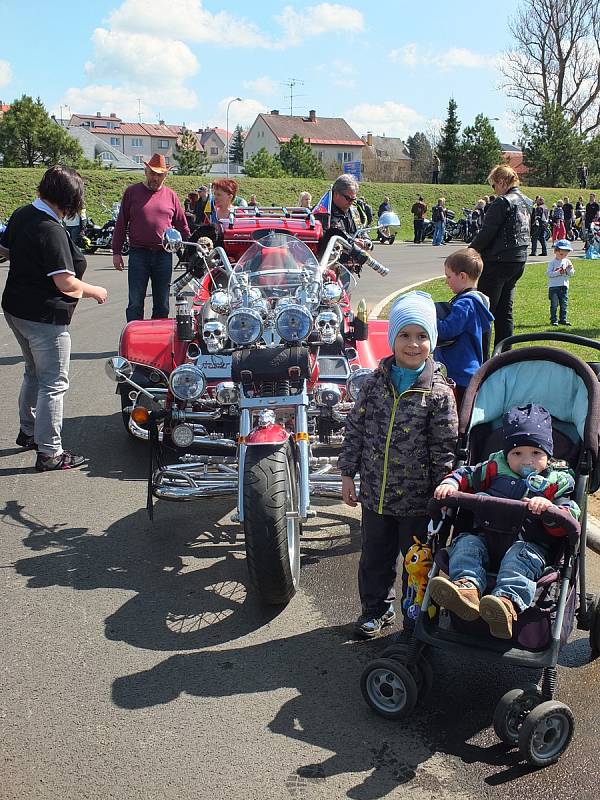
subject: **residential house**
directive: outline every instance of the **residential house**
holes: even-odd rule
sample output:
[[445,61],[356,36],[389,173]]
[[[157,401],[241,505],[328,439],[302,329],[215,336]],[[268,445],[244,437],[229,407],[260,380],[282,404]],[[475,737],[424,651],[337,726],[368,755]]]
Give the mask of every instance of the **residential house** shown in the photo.
[[216,127],[210,128],[208,127],[203,129],[199,129],[196,133],[210,163],[222,162],[226,162],[227,158],[226,151],[231,134],[222,128]]
[[412,161],[407,146],[403,140],[397,137],[377,136],[369,132],[362,137],[365,145],[363,152],[363,178],[370,181],[391,182],[410,182]]
[[138,171],[143,171],[143,164],[136,162],[130,157],[124,154],[116,147],[109,144],[104,136],[98,136],[94,133],[94,129],[83,126],[67,126],[66,131],[81,145],[85,158],[91,161],[99,160],[103,166],[119,170]]
[[511,166],[520,177],[523,177],[528,172],[528,168],[523,164],[523,153],[520,147],[514,143],[510,144],[501,143],[502,156],[505,162]]
[[335,118],[317,117],[314,110],[309,111],[308,117],[286,115],[280,114],[278,110],[273,110],[269,113],[262,113],[258,115],[244,139],[244,160],[248,159],[264,148],[272,155],[278,154],[282,144],[290,141],[293,135],[297,135],[310,145],[314,154],[332,177],[343,171],[343,165],[348,162],[362,162],[362,154],[365,144],[343,118]]

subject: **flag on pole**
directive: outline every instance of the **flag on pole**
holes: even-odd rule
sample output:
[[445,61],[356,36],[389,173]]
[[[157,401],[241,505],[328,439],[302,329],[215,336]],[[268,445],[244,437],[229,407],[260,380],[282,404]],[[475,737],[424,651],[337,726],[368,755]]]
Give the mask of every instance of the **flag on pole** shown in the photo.
[[312,211],[313,214],[330,214],[332,205],[332,191],[330,188],[322,197],[315,206]]

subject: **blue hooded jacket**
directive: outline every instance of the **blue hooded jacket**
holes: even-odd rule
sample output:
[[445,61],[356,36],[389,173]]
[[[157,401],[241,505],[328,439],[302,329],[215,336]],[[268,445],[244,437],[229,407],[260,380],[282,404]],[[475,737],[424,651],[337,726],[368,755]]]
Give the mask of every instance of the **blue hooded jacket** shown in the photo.
[[[437,323],[439,344],[434,353],[434,359],[445,365],[448,375],[459,387],[466,387],[473,375],[483,362],[482,335],[490,330],[494,318],[489,309],[489,301],[486,296],[474,289],[468,289],[455,296],[449,304],[435,304],[438,311]],[[440,307],[451,307],[446,316],[440,313]],[[448,340],[452,343],[444,345]]]

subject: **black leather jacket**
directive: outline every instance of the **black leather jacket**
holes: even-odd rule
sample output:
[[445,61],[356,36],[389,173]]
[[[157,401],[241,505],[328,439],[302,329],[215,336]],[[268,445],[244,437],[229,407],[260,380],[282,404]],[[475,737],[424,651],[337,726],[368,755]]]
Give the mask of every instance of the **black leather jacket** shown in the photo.
[[345,212],[344,212],[332,203],[331,211],[330,228],[337,228],[343,231],[350,236],[353,236],[357,232],[359,225],[357,221],[358,212],[356,212],[357,216],[355,216],[355,210],[352,206]]
[[525,262],[530,241],[530,214],[532,206],[531,200],[521,193],[519,187],[512,187],[505,195],[497,197],[489,207],[485,215],[482,228],[469,245],[481,253],[484,263],[497,262]]

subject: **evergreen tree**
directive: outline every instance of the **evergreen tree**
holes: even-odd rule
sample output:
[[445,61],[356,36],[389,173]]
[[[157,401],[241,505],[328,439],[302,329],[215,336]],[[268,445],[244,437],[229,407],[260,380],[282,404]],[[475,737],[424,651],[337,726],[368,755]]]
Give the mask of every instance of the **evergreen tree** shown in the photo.
[[565,186],[572,185],[584,148],[582,137],[574,130],[571,122],[560,107],[554,104],[547,104],[534,116],[532,122],[523,126],[522,146],[525,164],[528,168],[527,180],[531,185],[546,186]]
[[492,125],[487,117],[478,113],[472,126],[468,126],[464,129],[462,145],[462,181],[468,183],[484,184],[489,173],[494,166],[502,162],[502,154],[500,142]]
[[313,153],[309,144],[305,142],[303,138],[294,133],[289,141],[281,145],[278,157],[285,173],[296,177],[315,178],[325,178],[325,173],[322,165]]
[[244,164],[244,171],[247,176],[252,177],[282,177],[284,173],[280,162],[276,156],[272,156],[263,146],[256,154],[246,160]]
[[406,143],[411,159],[411,178],[416,182],[429,182],[431,176],[432,168],[433,152],[431,144],[425,133],[417,131],[414,135],[407,138]]
[[230,163],[241,165],[243,165],[244,161],[243,143],[244,139],[242,125],[237,125],[230,139],[229,148],[229,157]]
[[200,147],[198,140],[194,133],[190,130],[184,127],[180,138],[175,147],[174,157],[178,165],[178,171],[180,175],[202,175],[209,171],[210,165],[205,153]]
[[445,122],[442,128],[440,142],[438,146],[437,153],[441,161],[441,182],[448,184],[457,183],[459,178],[460,168],[460,160],[461,154],[459,136],[461,123],[457,115],[457,105],[454,99],[450,98],[448,105],[448,114]]
[[39,98],[34,101],[31,97],[25,95],[15,101],[0,121],[0,150],[3,154],[3,166],[8,167],[33,167],[42,164],[50,166],[59,163],[70,166],[77,166],[83,159],[83,152],[79,142],[71,137],[66,130],[50,118]]

